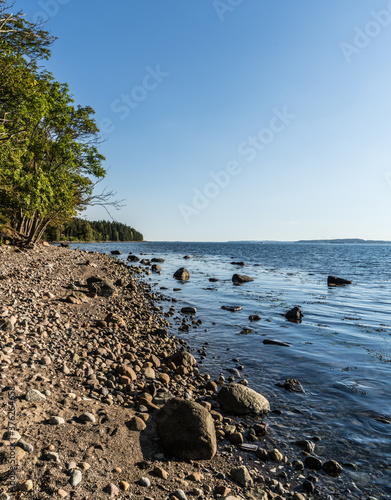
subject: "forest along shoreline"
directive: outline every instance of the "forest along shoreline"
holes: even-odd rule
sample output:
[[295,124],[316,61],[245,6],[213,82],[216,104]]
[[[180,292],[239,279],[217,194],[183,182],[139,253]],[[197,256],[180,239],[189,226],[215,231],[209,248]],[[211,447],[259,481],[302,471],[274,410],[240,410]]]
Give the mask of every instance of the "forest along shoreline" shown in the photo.
[[10,246],[0,246],[0,370],[1,374],[0,455],[1,498],[25,498],[123,498],[247,498],[252,499],[363,498],[349,481],[342,466],[332,458],[332,450],[328,450],[328,456],[317,457],[316,441],[298,437],[288,457],[282,453],[284,445],[268,435],[268,413],[273,411],[273,403],[244,385],[215,380],[198,369],[196,358],[185,341],[170,335],[168,316],[158,302],[175,300],[158,294],[140,278],[148,270],[127,264],[105,254],[46,245],[26,250]]

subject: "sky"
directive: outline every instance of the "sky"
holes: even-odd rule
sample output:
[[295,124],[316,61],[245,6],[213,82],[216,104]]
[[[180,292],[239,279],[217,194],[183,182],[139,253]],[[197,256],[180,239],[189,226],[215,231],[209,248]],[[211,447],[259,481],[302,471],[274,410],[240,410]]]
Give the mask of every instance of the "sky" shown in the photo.
[[[61,82],[68,82],[76,104],[93,106],[103,141],[99,149],[106,158],[107,175],[101,186],[117,192],[116,198],[126,200],[122,210],[110,210],[112,217],[143,232],[145,240],[164,241],[290,240],[307,239],[355,238],[391,240],[391,0],[330,0],[323,2],[305,0],[127,0],[16,0],[14,10],[22,9],[29,20],[47,19],[46,29],[57,37],[47,69]],[[102,207],[90,207],[83,216],[93,221],[109,218]]]

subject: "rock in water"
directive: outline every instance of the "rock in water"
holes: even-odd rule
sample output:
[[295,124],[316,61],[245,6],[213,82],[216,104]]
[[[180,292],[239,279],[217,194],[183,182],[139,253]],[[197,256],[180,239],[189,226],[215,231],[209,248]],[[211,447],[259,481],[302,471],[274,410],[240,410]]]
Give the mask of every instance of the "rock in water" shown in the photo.
[[267,414],[270,410],[270,405],[267,399],[259,393],[241,384],[233,383],[222,387],[216,398],[218,402],[223,410],[238,415],[254,414],[258,415]]
[[344,286],[342,285],[352,284],[352,281],[334,276],[328,276],[328,286]]
[[300,307],[295,307],[289,311],[285,314],[285,318],[292,322],[301,323],[303,315],[303,313]]
[[232,278],[233,283],[244,283],[254,281],[254,279],[248,276],[236,274],[234,274]]
[[182,460],[209,460],[215,455],[217,448],[215,431],[213,418],[207,410],[199,404],[191,401],[183,400],[179,398],[171,398],[159,412],[157,416],[157,429],[165,450]]
[[183,268],[178,269],[173,275],[175,279],[185,281],[189,280],[190,276],[190,275],[189,271],[185,268],[181,267]]

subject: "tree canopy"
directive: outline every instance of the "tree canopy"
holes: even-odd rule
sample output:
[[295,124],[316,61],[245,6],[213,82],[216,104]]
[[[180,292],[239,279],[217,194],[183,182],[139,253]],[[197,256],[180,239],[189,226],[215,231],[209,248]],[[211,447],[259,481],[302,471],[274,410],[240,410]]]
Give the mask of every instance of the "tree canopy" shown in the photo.
[[102,164],[105,159],[98,151],[99,139],[99,130],[93,117],[95,111],[89,106],[75,105],[67,84],[58,83],[52,74],[38,64],[50,57],[50,47],[55,39],[38,23],[29,23],[21,12],[12,13],[6,0],[0,0],[0,215],[7,218],[12,228],[25,243],[36,243],[49,225],[68,221],[90,204],[114,205],[118,209],[120,202],[112,201],[112,193],[104,191],[101,195],[93,195],[94,185],[104,178],[106,173]]

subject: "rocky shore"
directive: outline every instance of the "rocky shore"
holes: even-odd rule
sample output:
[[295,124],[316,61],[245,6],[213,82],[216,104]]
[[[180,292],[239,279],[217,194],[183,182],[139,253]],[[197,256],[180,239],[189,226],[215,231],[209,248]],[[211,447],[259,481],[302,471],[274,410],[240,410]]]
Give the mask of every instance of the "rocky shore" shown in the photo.
[[[267,417],[274,404],[246,386],[246,381],[213,380],[197,366],[196,356],[183,340],[171,335],[169,319],[175,312],[175,300],[159,294],[140,279],[146,269],[128,265],[106,255],[44,245],[26,251],[10,246],[0,247],[0,362],[1,384],[0,443],[0,499],[17,498],[45,499],[49,498],[98,499],[114,498],[159,499],[295,499],[363,498],[348,490],[343,478],[343,467],[331,457],[319,457],[316,452],[318,438],[306,439],[299,435],[294,443],[279,443],[268,435]],[[172,300],[174,305],[165,313],[162,304]],[[187,317],[193,311],[182,311]]]

